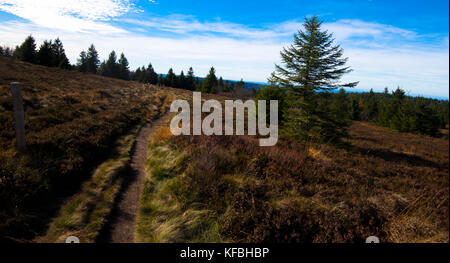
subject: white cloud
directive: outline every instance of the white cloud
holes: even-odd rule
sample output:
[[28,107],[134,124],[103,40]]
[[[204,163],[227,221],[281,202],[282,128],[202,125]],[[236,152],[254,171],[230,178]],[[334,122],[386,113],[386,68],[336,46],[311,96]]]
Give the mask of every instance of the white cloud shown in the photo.
[[443,50],[423,49],[419,50],[415,48],[401,49],[397,48],[389,49],[371,49],[349,48],[345,50],[345,55],[349,57],[349,64],[356,70],[345,77],[345,80],[359,80],[360,83],[357,89],[368,90],[372,88],[376,91],[382,91],[386,85],[392,90],[398,86],[410,93],[410,95],[419,95],[441,97],[449,98],[449,53],[448,48]]
[[[143,27],[147,29],[170,32],[184,35],[193,34],[202,34],[211,33],[222,34],[234,37],[257,38],[261,39],[290,37],[300,29],[302,29],[302,25],[303,21],[296,20],[292,20],[276,24],[271,24],[264,27],[256,28],[249,27],[244,25],[220,21],[211,22],[207,21],[202,22],[192,16],[180,15],[172,15],[164,17],[150,17],[144,20],[130,19],[122,19],[121,21]],[[401,37],[405,39],[413,39],[417,37],[416,32],[382,24],[365,22],[360,20],[352,20],[345,19],[330,23],[324,23],[324,28],[333,33],[337,41],[342,41],[357,37],[367,37],[381,41]]]
[[284,44],[277,42],[262,40],[243,41],[233,38],[192,36],[181,39],[158,37],[151,37],[135,33],[127,33],[112,35],[95,35],[88,33],[67,32],[16,22],[8,22],[0,26],[0,33],[7,42],[1,43],[13,46],[21,43],[31,31],[37,42],[41,42],[46,39],[53,39],[59,36],[63,42],[67,54],[72,63],[75,63],[81,50],[86,49],[93,41],[102,58],[107,58],[108,53],[112,50],[125,53],[133,69],[139,66],[146,65],[151,62],[159,73],[166,73],[171,66],[176,72],[185,71],[192,65],[199,76],[205,76],[211,66],[216,67],[218,74],[229,79],[243,79],[257,81],[264,81],[273,68],[273,63],[278,60],[279,53]]
[[[129,60],[132,69],[151,62],[158,72],[165,73],[172,66],[177,73],[193,66],[196,74],[200,76],[206,75],[210,66],[214,66],[218,74],[227,79],[241,79],[252,81],[265,81],[280,60],[279,51],[292,42],[292,36],[301,26],[301,21],[294,20],[254,28],[239,24],[218,21],[202,22],[191,16],[174,15],[166,17],[149,17],[144,20],[122,19],[118,22],[125,22],[133,26],[133,32],[119,28],[113,35],[97,34],[101,29],[86,30],[86,26],[80,30],[68,31],[51,23],[38,23],[30,19],[34,24],[10,21],[0,25],[0,34],[5,42],[0,44],[17,45],[31,32],[39,42],[45,39],[53,39],[59,36],[63,42],[71,62],[75,63],[80,51],[87,48],[90,43],[94,43],[104,59],[111,50],[125,53]],[[448,36],[428,38],[411,31],[387,25],[356,20],[340,20],[332,23],[324,23],[324,28],[334,33],[336,39],[345,49],[344,55],[349,57],[349,65],[355,70],[344,79],[350,81],[360,81],[358,89],[367,90],[371,88],[380,92],[386,86],[393,88],[400,86],[414,95],[419,94],[430,96],[449,97],[449,65]],[[69,19],[79,19],[99,25],[109,26],[107,20],[126,12],[130,6],[125,5],[120,11],[103,13],[98,10],[92,13],[77,14]],[[157,32],[171,32],[167,34],[151,34]],[[119,1],[124,4],[129,1]],[[99,1],[105,3],[111,1]]]
[[193,17],[192,16],[178,15],[172,15],[165,17],[152,17],[145,20],[127,19],[123,19],[120,21],[144,27],[147,29],[151,29],[185,35],[192,34],[207,34],[216,33],[234,37],[257,38],[273,38],[287,35],[286,32],[278,32],[272,29],[262,29],[250,28],[240,24],[225,22],[201,22]]
[[131,10],[133,6],[129,0],[38,0],[0,0],[0,10],[5,11],[32,22],[37,25],[45,27],[65,30],[82,32],[89,31],[93,31],[101,33],[120,33],[125,30],[110,25],[106,22],[113,18],[117,17]]

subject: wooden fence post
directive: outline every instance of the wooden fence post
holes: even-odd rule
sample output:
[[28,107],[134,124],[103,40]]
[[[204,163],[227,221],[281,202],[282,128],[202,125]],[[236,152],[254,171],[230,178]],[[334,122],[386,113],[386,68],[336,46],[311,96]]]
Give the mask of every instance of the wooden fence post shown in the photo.
[[13,98],[13,106],[15,122],[16,137],[17,145],[19,151],[24,152],[26,149],[25,137],[24,118],[23,100],[22,99],[20,83],[16,82],[12,82],[11,84],[10,82],[12,96]]

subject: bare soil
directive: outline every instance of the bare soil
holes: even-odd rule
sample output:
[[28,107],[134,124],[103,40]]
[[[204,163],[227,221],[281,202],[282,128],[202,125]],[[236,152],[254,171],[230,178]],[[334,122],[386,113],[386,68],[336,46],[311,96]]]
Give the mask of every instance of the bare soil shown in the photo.
[[167,115],[155,121],[146,123],[140,130],[137,135],[135,143],[133,147],[129,175],[125,180],[117,199],[108,222],[99,237],[99,242],[126,243],[133,243],[136,223],[136,219],[138,212],[143,180],[146,174],[145,164],[147,159],[148,145],[150,136],[156,129],[164,124],[168,116]]

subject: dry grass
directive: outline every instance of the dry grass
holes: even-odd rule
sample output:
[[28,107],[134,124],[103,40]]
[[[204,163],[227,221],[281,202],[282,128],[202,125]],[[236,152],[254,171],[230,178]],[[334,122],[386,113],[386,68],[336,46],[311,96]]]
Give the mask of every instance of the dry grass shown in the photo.
[[[111,153],[113,143],[118,137],[127,133],[130,128],[144,120],[156,118],[167,109],[173,89],[163,87],[159,88],[132,82],[29,64],[0,56],[0,156],[2,160],[0,164],[0,224],[0,240],[33,239],[36,233],[41,234],[48,222],[57,212],[61,201],[79,191],[81,183],[90,177],[91,172],[99,163],[104,162]],[[24,102],[27,151],[24,155],[15,151],[14,121],[12,111],[12,100],[8,84],[16,80],[21,83]]]
[[[449,242],[449,137],[437,138],[395,132],[357,121],[349,130],[348,147],[296,143],[281,139],[276,147],[260,148],[255,138],[244,136],[182,136],[172,137],[167,127],[157,131],[151,141],[147,166],[149,174],[145,181],[138,220],[137,241],[145,242],[363,242],[367,236],[376,235],[384,242]],[[152,119],[163,113],[175,98],[191,99],[191,92],[168,88],[158,89],[140,84],[48,68],[0,58],[0,157],[3,161],[0,165],[1,200],[5,205],[0,215],[0,235],[15,237],[12,233],[21,233],[23,238],[32,239],[23,229],[31,218],[42,220],[51,213],[51,209],[42,211],[37,215],[25,209],[16,214],[13,203],[24,207],[53,207],[49,186],[60,188],[68,183],[84,181],[79,177],[94,166],[90,159],[103,160],[115,138],[143,119]],[[114,189],[114,181],[105,182],[119,166],[105,163],[105,169],[95,174],[102,179],[82,188],[82,198],[73,197],[61,212],[61,217],[53,224],[51,240],[60,240],[66,235],[77,233],[89,240],[102,219],[85,209],[93,206],[95,211],[105,211]],[[12,81],[22,81],[26,113],[27,139],[31,152],[20,156],[14,149],[14,132],[8,83]],[[205,94],[202,99],[229,99],[218,95]],[[64,187],[66,196],[71,191]],[[40,229],[39,224],[30,228]]]
[[173,134],[171,132],[169,127],[161,127],[161,128],[157,130],[155,134],[152,136],[151,143],[161,142],[166,141],[172,137],[173,137]]
[[77,236],[84,243],[90,243],[95,242],[113,206],[115,198],[118,193],[124,178],[128,173],[131,148],[133,144],[138,128],[134,128],[131,133],[119,139],[116,143],[116,155],[100,165],[94,173],[91,179],[84,183],[80,192],[68,200],[66,204],[62,206],[60,213],[51,223],[46,235],[36,239],[37,242],[54,243],[64,243],[67,237],[73,235]]
[[175,187],[178,182],[178,177],[185,166],[186,157],[183,152],[175,150],[166,143],[172,136],[168,127],[161,127],[152,135],[151,142],[149,146],[149,155],[147,165],[149,173],[144,182],[144,188],[140,204],[140,209],[137,222],[136,237],[137,242],[154,243],[183,242],[220,242],[224,241],[219,234],[219,226],[217,221],[210,211],[193,207],[187,208],[173,197],[171,189]]
[[[257,146],[257,140],[251,137],[199,136],[180,136],[154,142],[148,168],[154,175],[147,180],[141,215],[145,215],[140,223],[139,234],[142,242],[185,242],[226,240],[232,242],[363,242],[367,236],[376,235],[384,242],[449,242],[448,201],[449,187],[448,178],[448,140],[395,132],[368,124],[359,122],[350,127],[349,148],[325,145],[304,144],[281,140],[276,147],[262,148]],[[193,212],[205,213],[207,227],[196,233],[213,233],[214,239],[202,239],[183,232],[190,227],[186,216],[192,216],[192,222],[198,221]]]

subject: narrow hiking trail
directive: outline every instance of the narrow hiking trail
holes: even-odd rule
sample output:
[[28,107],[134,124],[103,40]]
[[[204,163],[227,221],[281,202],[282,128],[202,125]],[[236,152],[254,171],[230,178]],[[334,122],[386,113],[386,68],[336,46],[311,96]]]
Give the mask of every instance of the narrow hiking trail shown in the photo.
[[136,220],[139,209],[139,203],[141,194],[143,179],[145,178],[146,174],[145,164],[147,159],[149,139],[153,132],[165,124],[169,115],[167,113],[166,115],[152,122],[147,123],[141,128],[136,137],[135,143],[132,150],[132,154],[130,164],[130,170],[129,177],[125,178],[125,180],[112,211],[109,221],[104,230],[103,237],[101,237],[101,242],[124,243],[133,243],[136,224]]

